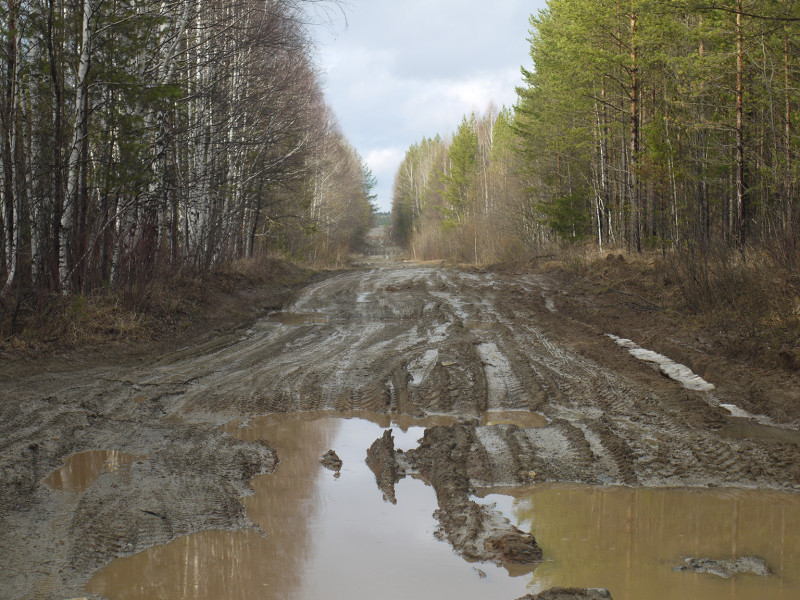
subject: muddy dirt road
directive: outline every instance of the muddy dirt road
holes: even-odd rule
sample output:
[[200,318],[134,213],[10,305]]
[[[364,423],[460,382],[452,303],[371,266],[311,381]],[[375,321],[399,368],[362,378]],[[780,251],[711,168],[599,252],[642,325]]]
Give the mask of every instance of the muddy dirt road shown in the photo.
[[[437,535],[468,560],[535,564],[542,554],[532,537],[474,499],[477,490],[555,482],[634,486],[749,487],[800,492],[800,468],[797,423],[773,427],[735,419],[723,405],[736,405],[735,392],[688,388],[606,336],[559,312],[553,282],[535,275],[504,276],[422,265],[392,265],[340,274],[308,286],[285,312],[276,313],[231,337],[125,366],[70,365],[23,376],[0,368],[0,598],[66,598],[87,595],[83,587],[92,575],[111,561],[199,530],[253,528],[240,499],[252,492],[248,483],[255,475],[272,472],[279,458],[268,440],[247,441],[226,433],[221,426],[263,415],[315,411],[377,419],[390,414],[427,428],[419,448],[397,452],[390,434],[371,445],[369,464],[384,495],[391,500],[395,483],[412,474],[433,486],[439,506]],[[95,460],[94,472],[82,486],[55,486],[52,473],[71,475],[65,461],[74,454]],[[89,451],[115,452],[114,456],[79,455]]]

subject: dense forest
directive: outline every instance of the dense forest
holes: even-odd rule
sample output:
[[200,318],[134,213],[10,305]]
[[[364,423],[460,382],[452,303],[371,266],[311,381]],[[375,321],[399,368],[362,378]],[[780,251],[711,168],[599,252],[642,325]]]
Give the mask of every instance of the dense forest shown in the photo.
[[0,200],[0,288],[4,297],[72,293],[140,285],[160,275],[178,272],[198,273],[237,259],[276,250],[295,257],[323,261],[344,257],[369,225],[374,178],[345,138],[325,101],[311,55],[312,46],[304,0],[5,0],[0,1]]
[[395,180],[393,203],[394,234],[419,257],[487,262],[540,253],[543,247],[581,241],[605,249],[676,251],[690,256],[737,255],[750,248],[766,248],[785,265],[797,260],[800,219],[797,202],[799,137],[797,108],[800,103],[800,3],[795,0],[549,0],[547,9],[531,17],[530,56],[514,108],[467,116],[451,136],[425,139],[409,149]]

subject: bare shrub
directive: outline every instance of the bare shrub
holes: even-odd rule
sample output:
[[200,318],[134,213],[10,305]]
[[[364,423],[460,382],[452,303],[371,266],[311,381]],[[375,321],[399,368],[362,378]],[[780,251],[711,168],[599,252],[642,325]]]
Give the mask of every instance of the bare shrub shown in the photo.
[[767,307],[776,283],[779,267],[767,254],[752,249],[743,253],[718,243],[701,253],[692,245],[673,251],[668,257],[667,268],[681,291],[689,309],[696,313],[711,312],[722,309],[754,313],[763,313]]
[[749,248],[743,253],[719,244],[700,254],[690,246],[673,252],[665,264],[666,275],[678,286],[688,309],[716,327],[729,338],[729,345],[742,359],[759,357],[778,362],[768,357],[784,352],[792,356],[800,333],[800,278],[785,261],[768,250]]

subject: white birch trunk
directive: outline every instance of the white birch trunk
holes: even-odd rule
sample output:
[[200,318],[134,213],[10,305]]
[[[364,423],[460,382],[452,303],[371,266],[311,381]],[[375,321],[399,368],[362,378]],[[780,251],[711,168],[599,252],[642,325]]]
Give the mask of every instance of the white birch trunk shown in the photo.
[[70,287],[68,280],[70,273],[69,263],[70,239],[73,235],[76,207],[78,202],[80,157],[82,138],[86,135],[87,115],[85,109],[86,82],[90,67],[92,35],[91,22],[94,12],[92,0],[83,0],[83,9],[81,47],[81,51],[75,85],[75,118],[73,126],[73,138],[68,163],[67,191],[64,209],[62,213],[59,249],[59,271],[62,293],[69,293]]

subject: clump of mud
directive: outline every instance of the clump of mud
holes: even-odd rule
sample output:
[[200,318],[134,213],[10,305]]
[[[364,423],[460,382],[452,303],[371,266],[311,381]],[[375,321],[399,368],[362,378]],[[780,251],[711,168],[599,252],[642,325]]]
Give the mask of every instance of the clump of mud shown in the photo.
[[756,556],[749,556],[735,559],[714,560],[707,558],[686,558],[683,564],[675,567],[674,571],[690,572],[716,575],[724,579],[729,579],[734,576],[741,573],[750,573],[765,577],[772,575],[772,572],[764,559]]
[[[255,475],[273,471],[278,458],[269,445],[240,441],[210,426],[170,424],[138,414],[135,420],[104,416],[73,404],[31,400],[23,404],[0,403],[0,419],[13,434],[3,438],[0,460],[0,514],[4,518],[0,533],[0,562],[8,573],[27,573],[34,563],[53,588],[47,595],[35,592],[38,582],[34,577],[0,577],[0,597],[64,598],[76,594],[91,574],[115,558],[126,556],[203,529],[233,529],[253,527],[239,498],[251,492],[248,482]],[[99,448],[144,458],[117,470],[105,469],[86,487],[51,488],[46,482],[54,471],[60,471],[69,457]]]
[[395,485],[405,474],[405,467],[399,464],[394,446],[394,438],[391,430],[387,429],[381,438],[377,439],[368,450],[366,462],[375,475],[377,485],[382,492],[384,500],[396,505]]
[[436,492],[439,508],[433,514],[440,523],[435,536],[449,542],[457,553],[470,560],[498,563],[534,564],[542,561],[542,552],[533,536],[516,528],[509,520],[491,507],[478,504],[470,499],[474,489],[467,471],[467,456],[480,446],[474,426],[465,424],[427,428],[420,446],[401,455],[399,461],[391,431],[387,431],[369,448],[367,462],[376,475],[378,485],[388,500],[395,502],[393,485],[409,471],[417,473],[430,483]]
[[606,589],[562,588],[551,588],[551,589],[535,595],[527,595],[517,600],[613,600],[610,592]]
[[326,468],[338,474],[341,470],[343,463],[341,459],[333,449],[330,449],[326,454],[321,457],[320,463]]

